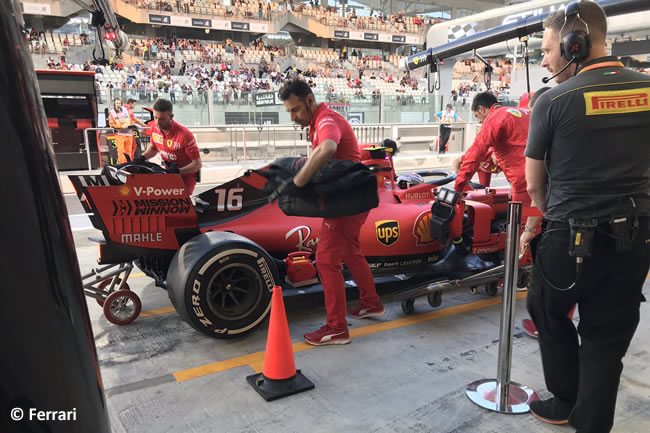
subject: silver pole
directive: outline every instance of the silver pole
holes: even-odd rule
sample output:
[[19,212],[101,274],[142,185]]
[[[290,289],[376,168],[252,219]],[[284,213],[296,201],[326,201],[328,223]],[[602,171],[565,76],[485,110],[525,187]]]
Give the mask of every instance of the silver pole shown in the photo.
[[505,270],[498,357],[497,374],[497,379],[485,379],[474,382],[467,386],[466,394],[473,402],[482,407],[496,412],[512,414],[525,413],[529,411],[529,403],[539,399],[535,391],[525,386],[510,381],[514,324],[515,302],[515,283],[517,279],[520,226],[521,222],[522,204],[518,202],[509,202],[505,257]]
[[88,133],[88,129],[84,129],[84,142],[86,150],[88,169],[88,170],[92,170],[91,159],[88,136],[87,131]]
[[509,398],[509,387],[511,371],[515,305],[514,301],[515,295],[515,283],[517,279],[520,225],[522,209],[522,203],[510,202],[508,212],[509,217],[507,231],[505,257],[505,271],[499,343],[499,352],[497,370],[497,392],[498,410],[502,410],[507,407]]

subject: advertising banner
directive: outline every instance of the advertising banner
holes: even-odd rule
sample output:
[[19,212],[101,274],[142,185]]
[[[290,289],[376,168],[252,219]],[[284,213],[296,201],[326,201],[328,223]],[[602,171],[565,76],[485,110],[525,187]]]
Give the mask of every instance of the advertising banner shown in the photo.
[[149,22],[153,24],[157,24],[170,25],[171,23],[171,17],[167,15],[149,14]]
[[261,106],[278,105],[279,98],[276,97],[276,92],[266,92],[262,93],[255,93],[254,96],[255,106]]
[[250,23],[244,22],[231,22],[231,29],[233,30],[246,31],[250,31]]
[[212,21],[211,19],[193,18],[191,20],[192,27],[196,27],[211,28],[212,26]]
[[35,3],[21,3],[22,9],[23,14],[42,15],[52,15],[51,9],[51,5],[47,4]]

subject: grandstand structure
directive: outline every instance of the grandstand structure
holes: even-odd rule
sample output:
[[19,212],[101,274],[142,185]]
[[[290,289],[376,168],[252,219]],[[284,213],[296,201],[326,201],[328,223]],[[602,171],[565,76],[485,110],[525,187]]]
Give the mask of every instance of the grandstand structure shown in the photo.
[[[122,53],[106,53],[106,64],[93,64],[93,48],[97,54],[95,35],[87,13],[71,0],[37,0],[23,3],[34,62],[37,68],[88,70],[96,72],[96,86],[101,112],[115,98],[133,98],[142,106],[150,105],[156,97],[166,97],[176,104],[177,119],[192,126],[247,122],[291,123],[276,98],[263,98],[255,95],[276,92],[285,79],[297,76],[309,81],[318,100],[334,104],[345,114],[363,122],[392,122],[429,121],[447,99],[458,105],[459,111],[468,110],[465,104],[471,93],[486,88],[480,79],[484,66],[477,62],[458,61],[454,66],[453,87],[457,93],[430,98],[423,70],[408,74],[399,71],[399,62],[405,56],[422,49],[429,29],[442,21],[465,16],[504,5],[507,0],[445,0],[408,2],[391,0],[362,0],[358,2],[269,0],[110,0],[122,27],[129,36],[130,47]],[[494,89],[507,94],[512,66],[505,59],[496,59]]]

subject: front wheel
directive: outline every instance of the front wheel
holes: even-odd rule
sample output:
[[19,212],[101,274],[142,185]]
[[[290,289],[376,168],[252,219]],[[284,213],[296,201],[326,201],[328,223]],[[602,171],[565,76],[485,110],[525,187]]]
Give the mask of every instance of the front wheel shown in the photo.
[[197,237],[184,244],[172,261],[168,274],[168,293],[173,304],[183,319],[199,332],[214,338],[235,338],[251,332],[260,326],[268,316],[273,288],[279,280],[273,261],[261,247],[247,239],[231,233],[215,232],[208,232]]
[[129,290],[118,290],[109,294],[103,305],[104,314],[108,321],[116,325],[123,326],[131,323],[140,315],[142,305],[139,297],[133,292]]

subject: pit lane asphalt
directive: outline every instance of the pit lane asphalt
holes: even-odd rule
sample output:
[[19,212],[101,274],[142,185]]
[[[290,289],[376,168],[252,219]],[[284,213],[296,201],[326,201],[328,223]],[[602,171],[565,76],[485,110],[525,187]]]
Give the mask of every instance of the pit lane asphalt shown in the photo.
[[[122,328],[107,321],[94,299],[86,298],[92,324],[113,433],[281,433],[288,432],[459,433],[570,432],[570,427],[544,424],[530,415],[510,416],[490,412],[472,404],[465,395],[465,386],[475,380],[495,377],[498,352],[500,297],[488,297],[481,287],[475,296],[465,289],[443,293],[441,306],[434,309],[422,298],[415,301],[416,315],[404,316],[399,303],[392,302],[392,294],[401,287],[400,283],[379,284],[378,291],[389,312],[382,319],[348,320],[353,341],[347,346],[312,347],[303,342],[302,335],[322,326],[325,316],[322,293],[286,298],[285,303],[296,367],[317,386],[314,390],[267,404],[246,382],[245,377],[262,370],[268,323],[243,339],[215,340],[200,334],[181,320],[174,310],[166,293],[136,269],[127,282],[141,299],[143,312],[135,322]],[[642,304],[642,321],[626,357],[617,406],[615,433],[647,433],[650,428],[650,327],[647,319],[650,308]],[[524,293],[516,303],[512,379],[536,389],[544,399],[550,395],[545,390],[537,341],[524,335],[520,320],[526,318]],[[92,228],[75,195],[65,195],[82,275],[96,266],[97,246],[87,238],[102,234]],[[493,182],[493,186],[508,186],[501,173]],[[197,185],[198,193],[216,185]],[[643,289],[647,297],[650,293],[649,279]],[[349,290],[349,299],[356,299],[355,290]]]
[[[465,394],[465,386],[473,381],[496,376],[501,297],[489,297],[481,288],[476,295],[462,289],[443,293],[441,307],[431,308],[423,297],[415,301],[416,315],[404,316],[398,303],[392,302],[392,293],[400,288],[400,283],[379,285],[378,290],[388,312],[380,319],[348,320],[353,341],[347,346],[307,347],[301,336],[321,326],[325,319],[322,293],[284,299],[296,367],[316,385],[314,390],[269,403],[265,402],[246,382],[245,377],[262,370],[268,323],[246,337],[233,340],[216,340],[200,334],[180,319],[172,307],[165,290],[156,287],[136,269],[128,283],[142,301],[143,313],[130,325],[120,327],[109,323],[94,299],[86,298],[91,320],[113,433],[348,433],[506,433],[525,432],[540,433],[571,432],[572,428],[542,423],[531,415],[511,416],[490,412],[472,404]],[[614,433],[647,433],[650,429],[650,327],[648,304],[643,304],[639,328],[624,360],[625,367],[621,381]],[[544,399],[550,395],[545,390],[537,341],[524,335],[520,320],[526,318],[524,293],[516,302],[512,379],[536,389]],[[100,234],[95,230],[80,230],[73,234],[82,274],[96,265],[97,247],[86,238]],[[645,296],[650,296],[650,279],[644,287]],[[357,299],[352,289],[349,297]]]

